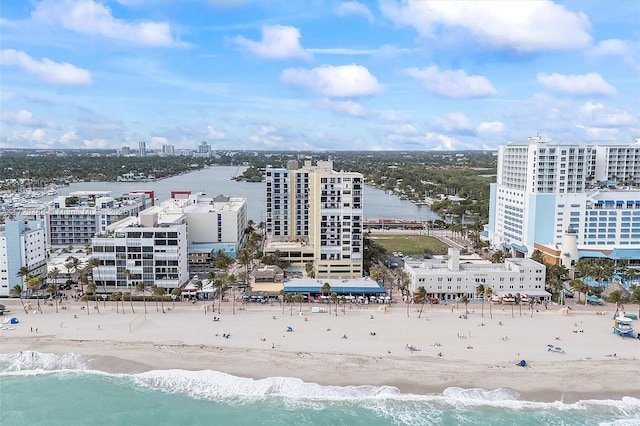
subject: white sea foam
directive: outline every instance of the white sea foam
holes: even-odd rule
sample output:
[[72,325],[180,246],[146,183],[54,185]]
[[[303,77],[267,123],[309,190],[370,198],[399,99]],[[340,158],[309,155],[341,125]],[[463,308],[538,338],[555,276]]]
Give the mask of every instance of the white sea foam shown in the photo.
[[[0,354],[0,375],[29,375],[73,372],[79,374],[100,374],[124,379],[137,386],[169,393],[179,393],[197,399],[243,404],[261,400],[278,399],[288,407],[321,408],[327,404],[354,404],[385,416],[403,420],[403,424],[412,424],[425,416],[438,416],[441,410],[466,408],[471,409],[484,406],[517,411],[567,411],[574,410],[627,419],[640,419],[640,398],[628,396],[615,400],[582,400],[574,403],[554,402],[538,402],[521,400],[516,392],[506,389],[487,390],[480,388],[467,389],[452,387],[437,395],[406,394],[391,386],[325,386],[289,377],[273,377],[262,379],[243,378],[216,371],[157,370],[133,374],[112,374],[94,370],[94,366],[101,364],[100,358],[93,358],[76,354],[58,355],[28,351],[14,354]],[[632,423],[618,422],[609,424],[617,426],[626,426]]]
[[0,354],[0,375],[30,375],[61,371],[74,370],[87,370],[86,357],[77,354],[69,353],[62,355],[57,355],[49,353],[44,353],[32,351],[20,351],[22,352],[11,354]]

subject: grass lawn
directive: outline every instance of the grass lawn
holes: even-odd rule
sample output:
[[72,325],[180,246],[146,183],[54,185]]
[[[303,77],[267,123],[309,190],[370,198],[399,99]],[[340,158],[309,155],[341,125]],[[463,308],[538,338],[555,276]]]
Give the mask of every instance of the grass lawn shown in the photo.
[[406,255],[424,254],[425,249],[430,249],[435,254],[446,254],[448,246],[437,239],[433,237],[418,235],[372,235],[371,239],[385,248],[390,255],[393,252],[401,252]]

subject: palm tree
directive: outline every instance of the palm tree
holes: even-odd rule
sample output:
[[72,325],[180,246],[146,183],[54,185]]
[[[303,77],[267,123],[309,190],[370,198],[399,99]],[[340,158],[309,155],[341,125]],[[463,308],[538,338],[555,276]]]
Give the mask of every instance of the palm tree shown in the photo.
[[[163,305],[165,293],[165,288],[160,286],[154,285],[152,287],[152,292],[156,297],[160,298],[163,313],[166,313],[164,309],[164,303]],[[156,304],[157,306],[157,301]]]
[[222,296],[225,283],[225,280],[220,275],[222,274],[215,274],[215,278],[213,281],[212,285],[217,289],[219,301],[218,306],[218,313],[221,314],[221,308]]
[[279,294],[282,306],[282,313],[284,316],[285,300],[285,293],[284,289],[281,289],[279,292]]
[[578,293],[578,303],[580,303],[580,294],[584,289],[586,285],[582,280],[578,278],[575,278],[571,280],[569,284],[572,289]]
[[30,277],[27,281],[27,288],[31,291],[32,295],[34,291],[36,292],[37,304],[37,308],[40,313],[42,313],[41,306],[39,300],[39,296],[37,291],[39,288],[41,283],[41,279],[38,277]]
[[130,286],[129,281],[130,277],[132,273],[131,270],[127,269],[126,268],[123,272],[123,274],[126,280],[127,289],[129,289]]
[[285,295],[285,299],[290,305],[290,316],[292,316],[293,303],[293,297],[290,293],[286,293]]
[[78,275],[80,271],[82,262],[76,257],[72,256],[70,256],[66,258],[66,262],[65,266],[68,270],[69,271],[73,271],[76,276],[76,281],[80,281],[81,287],[81,293],[84,293],[84,289],[82,281],[79,280],[79,276]]
[[23,291],[22,287],[19,285],[15,285],[15,286],[11,288],[10,293],[11,297],[19,297],[20,300],[23,308],[26,314],[28,314],[28,311],[25,305],[22,297]]
[[28,267],[26,266],[21,266],[16,274],[17,278],[21,278],[23,287],[24,286],[26,286],[26,281],[30,275],[30,271]]
[[479,284],[476,288],[476,295],[482,295],[483,297],[481,307],[481,315],[483,318],[484,301],[485,297],[484,296],[485,288],[483,284]]
[[636,288],[631,295],[630,300],[631,303],[633,304],[637,304],[639,308],[639,318],[640,316],[640,287],[636,287]]
[[109,300],[111,301],[115,301],[116,303],[116,312],[119,313],[119,303],[121,296],[121,292],[117,291],[115,291],[109,296]]
[[145,314],[145,319],[147,314],[146,299],[146,288],[145,283],[141,281],[137,283],[135,287],[136,291],[138,294],[142,293],[143,297],[144,310]]
[[520,312],[520,316],[522,316],[522,312],[521,303],[522,296],[519,292],[515,294],[515,300],[519,307]]
[[90,280],[87,286],[87,294],[93,294],[96,305],[96,309],[99,314],[99,305],[97,295],[97,286],[95,282]]
[[468,313],[468,309],[467,309],[469,301],[469,299],[467,295],[465,294],[460,298],[460,302],[462,302],[465,306],[465,313]]
[[130,292],[125,292],[124,295],[128,298],[130,302],[130,306],[133,314],[135,314],[134,305],[133,307],[132,298],[132,293]]
[[335,314],[337,317],[338,306],[337,308],[338,295],[336,292],[332,292],[330,296],[330,302],[335,303]]
[[88,294],[83,294],[80,299],[82,302],[86,302],[87,308],[87,314],[90,315],[90,311],[88,307],[89,305],[89,299]]
[[414,296],[417,302],[421,303],[421,309],[420,309],[418,318],[421,318],[421,315],[423,311],[423,309],[427,299],[427,294],[426,290],[424,286],[420,286],[415,293]]
[[299,303],[300,309],[299,313],[300,312],[302,312],[302,304],[304,300],[304,296],[300,293],[299,293],[295,295],[294,299],[295,303]]
[[305,271],[308,277],[311,278],[315,278],[315,270],[313,262],[306,262],[305,265]]
[[249,265],[251,265],[253,259],[252,252],[252,251],[247,248],[243,248],[238,254],[238,262],[245,267],[245,271],[248,277],[249,270],[248,272],[248,269]]
[[[88,269],[89,268],[91,272],[95,282],[97,283],[101,280],[96,280],[95,277],[94,271],[95,271],[97,267],[99,272],[100,260],[94,257],[92,257],[88,260],[87,265]],[[104,294],[108,294],[107,293],[105,281],[103,279],[102,281],[102,285],[104,293]]]
[[491,287],[485,287],[484,292],[485,298],[488,298],[489,300],[490,313],[490,317],[492,320],[492,305],[491,300],[490,300],[493,293],[493,291]]
[[340,295],[340,303],[342,303],[343,307],[343,315],[346,315],[346,307],[347,301],[346,296],[342,295],[341,297]]
[[173,288],[171,292],[172,299],[173,303],[173,309],[175,309],[175,300],[176,298],[181,296],[181,294],[182,290],[179,288]]
[[48,275],[56,286],[57,288],[57,282],[60,271],[58,267],[54,267],[51,271],[49,271]]
[[58,289],[57,285],[53,283],[51,283],[46,287],[45,292],[53,297],[55,304],[56,309],[56,313],[58,313],[57,295]]
[[[326,292],[327,296],[330,294],[331,286],[328,282],[326,282],[322,285],[321,290],[321,295],[322,293],[323,297]],[[330,308],[329,310],[329,315],[330,313]]]
[[120,292],[120,301],[122,304],[123,314],[126,314],[125,309],[125,291],[121,291],[123,292]]

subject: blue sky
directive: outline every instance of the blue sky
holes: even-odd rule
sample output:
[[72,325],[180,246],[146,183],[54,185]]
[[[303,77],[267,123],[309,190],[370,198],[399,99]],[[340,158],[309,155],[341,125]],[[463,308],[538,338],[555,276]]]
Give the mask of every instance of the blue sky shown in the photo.
[[447,150],[486,149],[539,134],[558,142],[629,143],[640,137],[640,1],[458,1],[174,0],[17,0],[1,2],[0,12],[0,148],[118,148],[144,141],[153,149],[169,143],[178,148],[194,148],[204,140],[215,149],[324,150]]

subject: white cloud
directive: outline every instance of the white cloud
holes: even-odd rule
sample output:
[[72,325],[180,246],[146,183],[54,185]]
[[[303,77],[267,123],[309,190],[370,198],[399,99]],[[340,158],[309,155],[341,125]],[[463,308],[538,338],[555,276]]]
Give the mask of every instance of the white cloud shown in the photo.
[[218,131],[213,128],[211,125],[207,126],[207,136],[209,139],[220,140],[226,139],[226,134],[223,132]]
[[275,59],[284,59],[301,58],[307,60],[312,60],[312,55],[303,49],[299,41],[301,37],[300,32],[297,28],[288,26],[274,25],[276,26],[266,26],[262,28],[262,41],[255,41],[239,36],[233,39],[237,44],[247,49],[254,54],[262,58]]
[[476,131],[479,133],[500,133],[504,131],[504,123],[496,121],[492,122],[482,122],[476,127]]
[[628,112],[626,111],[607,107],[600,103],[587,102],[579,110],[580,116],[580,120],[592,127],[608,128],[621,127],[627,127],[637,125],[638,119]]
[[589,54],[594,57],[607,57],[612,56],[617,57],[621,57],[625,63],[637,72],[640,73],[640,42],[634,42],[626,40],[614,39],[608,39],[600,42],[589,51]]
[[281,147],[281,145],[284,140],[282,136],[275,134],[276,128],[272,126],[262,126],[256,134],[249,137],[249,140],[255,144],[265,148],[274,148]]
[[352,65],[335,66],[327,65],[311,69],[292,68],[286,69],[281,73],[280,79],[283,83],[294,86],[309,89],[323,96],[332,97],[354,97],[367,96],[379,93],[383,88],[378,82],[375,76],[372,75],[367,68],[359,65],[351,64]]
[[0,118],[4,123],[11,124],[17,124],[25,126],[30,126],[35,124],[36,122],[31,112],[26,110],[19,110],[18,112],[4,111],[0,114]]
[[439,31],[465,31],[473,38],[487,45],[497,48],[507,48],[523,52],[579,48],[587,46],[591,41],[590,31],[591,26],[587,16],[583,13],[576,13],[569,11],[563,6],[547,0],[526,1],[410,1],[382,0],[380,5],[382,14],[399,26],[412,26],[423,37],[432,37]]
[[144,21],[135,23],[130,23],[124,20],[114,18],[110,8],[93,0],[45,0],[38,4],[31,16],[36,21],[50,24],[59,25],[63,28],[83,34],[96,35],[144,46],[171,46],[180,44],[173,39],[170,25],[165,22]]
[[434,127],[442,131],[446,132],[450,132],[469,131],[471,128],[468,117],[464,113],[458,112],[452,112],[440,117],[435,118],[432,123]]
[[353,15],[358,15],[362,16],[370,22],[374,22],[374,17],[370,10],[365,5],[358,2],[352,1],[348,1],[339,4],[335,11],[336,15],[340,16]]
[[17,66],[26,72],[42,80],[55,84],[71,84],[84,85],[92,83],[91,73],[87,70],[75,67],[74,65],[67,63],[56,63],[45,57],[39,61],[33,58],[24,52],[11,49],[5,49],[0,51],[0,65],[10,65]]
[[482,97],[495,95],[497,91],[486,77],[482,76],[474,75],[469,76],[464,70],[456,70],[440,71],[437,66],[429,66],[421,70],[415,67],[405,69],[404,73],[418,80],[429,92],[442,96],[452,98],[459,98]]
[[426,141],[431,144],[435,143],[436,145],[431,147],[430,149],[440,151],[448,151],[455,150],[455,144],[456,140],[449,136],[442,134],[427,132],[426,135]]
[[597,73],[589,73],[585,75],[566,75],[555,73],[549,75],[545,73],[539,73],[536,78],[542,85],[554,92],[580,96],[591,95],[611,95],[616,93],[616,89],[610,85]]
[[328,108],[333,111],[349,115],[355,117],[362,117],[366,115],[364,109],[360,103],[352,101],[332,101],[329,99],[324,99],[320,102],[321,106]]

